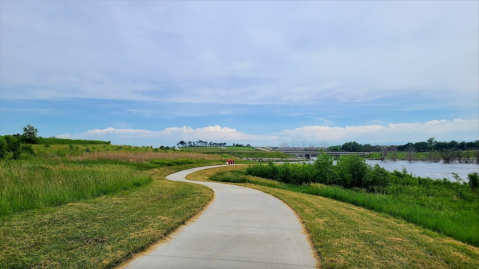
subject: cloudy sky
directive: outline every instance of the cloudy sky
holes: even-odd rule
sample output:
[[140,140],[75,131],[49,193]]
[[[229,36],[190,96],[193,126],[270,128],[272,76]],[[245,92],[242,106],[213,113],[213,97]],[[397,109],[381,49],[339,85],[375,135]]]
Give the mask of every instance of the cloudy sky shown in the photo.
[[110,140],[115,144],[146,145],[172,145],[181,140],[195,140],[277,146],[283,141],[327,142],[331,145],[352,141],[363,143],[390,144],[424,141],[432,136],[441,141],[470,141],[479,139],[478,1],[470,1],[201,1],[17,1],[0,1],[0,134],[22,133],[22,127],[29,123],[39,129],[40,136]]

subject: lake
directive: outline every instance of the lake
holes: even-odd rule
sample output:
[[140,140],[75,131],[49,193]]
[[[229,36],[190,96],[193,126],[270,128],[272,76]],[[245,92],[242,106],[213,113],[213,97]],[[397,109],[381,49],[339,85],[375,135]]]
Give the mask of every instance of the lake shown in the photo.
[[452,181],[455,181],[454,176],[453,178],[452,173],[458,174],[463,180],[467,182],[467,174],[474,172],[479,172],[479,164],[471,164],[457,163],[445,164],[441,162],[437,163],[421,162],[413,162],[411,163],[407,161],[388,161],[370,160],[366,160],[367,163],[373,165],[378,164],[382,167],[390,171],[398,170],[401,171],[405,167],[409,173],[413,173],[411,174],[422,177],[428,177],[437,179],[441,179],[446,178]]
[[382,167],[390,171],[397,170],[401,171],[404,167],[407,169],[408,173],[412,173],[414,175],[424,177],[436,178],[440,179],[447,178],[452,181],[455,181],[454,176],[453,178],[452,173],[458,174],[463,180],[467,182],[467,174],[474,172],[479,172],[479,164],[473,164],[455,163],[445,164],[440,162],[438,163],[420,162],[394,161],[387,161],[387,162],[376,160],[367,160],[366,162],[373,165],[378,164]]

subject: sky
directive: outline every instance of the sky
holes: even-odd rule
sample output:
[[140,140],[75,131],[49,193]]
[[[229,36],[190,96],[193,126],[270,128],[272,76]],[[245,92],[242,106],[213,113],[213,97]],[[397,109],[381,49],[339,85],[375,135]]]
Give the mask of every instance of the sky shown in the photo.
[[374,144],[400,144],[423,141],[433,136],[439,141],[473,141],[479,139],[479,1],[38,1],[2,1],[0,5],[0,135],[22,133],[22,127],[29,124],[37,128],[40,136],[82,139],[109,140],[114,144],[143,145],[175,145],[180,141],[206,141],[249,144],[256,146],[277,146],[285,142],[338,145],[350,141]]

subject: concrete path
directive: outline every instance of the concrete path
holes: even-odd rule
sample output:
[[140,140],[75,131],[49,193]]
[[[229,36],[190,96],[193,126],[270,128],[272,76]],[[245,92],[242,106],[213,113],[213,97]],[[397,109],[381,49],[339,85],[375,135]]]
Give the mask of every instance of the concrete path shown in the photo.
[[172,235],[170,240],[129,263],[125,268],[271,268],[315,268],[316,260],[299,220],[291,209],[278,199],[272,196],[259,191],[243,187],[219,183],[190,181],[185,179],[186,175],[209,167],[201,167],[178,172],[167,176],[169,180],[190,182],[205,185],[214,190],[215,194],[214,200],[195,221],[184,227],[178,232]]

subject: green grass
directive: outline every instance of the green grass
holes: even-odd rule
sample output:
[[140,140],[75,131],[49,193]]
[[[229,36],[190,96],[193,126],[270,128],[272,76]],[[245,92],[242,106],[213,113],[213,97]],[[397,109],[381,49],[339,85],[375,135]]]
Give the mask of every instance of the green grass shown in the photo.
[[132,189],[149,183],[152,181],[151,177],[130,167],[116,164],[88,164],[84,163],[54,164],[56,163],[18,161],[16,162],[10,161],[8,162],[0,162],[0,216],[31,209],[42,208],[74,202],[79,200],[92,198],[124,190]]
[[265,158],[279,158],[281,159],[295,157],[282,152],[272,151],[264,151],[253,148],[243,147],[227,147],[223,148],[219,147],[186,147],[181,149],[181,151],[190,152],[198,152],[206,154],[221,154],[228,155],[240,158],[258,158],[256,159]]
[[287,203],[298,215],[303,222],[313,245],[319,257],[319,268],[479,268],[479,248],[455,240],[451,238],[386,214],[372,211],[350,204],[323,197],[290,190],[283,184],[276,181],[250,176],[245,176],[237,169],[244,169],[244,165],[209,169],[190,174],[187,178],[194,180],[205,180],[209,179],[230,182],[243,186],[256,189],[273,195]]
[[39,137],[38,139],[38,143],[41,144],[47,144],[51,145],[56,144],[90,144],[88,145],[95,144],[104,144],[108,145],[111,144],[107,141],[91,140],[66,139],[58,138],[47,138]]
[[163,180],[164,176],[180,170],[204,165],[225,163],[223,157],[198,153],[156,150],[149,147],[136,147],[94,144],[72,145],[46,145],[34,145],[35,155],[22,154],[21,160],[0,161],[0,239],[0,268],[111,268],[130,258],[165,236],[203,208],[205,204],[213,197],[212,191],[206,187]]
[[199,185],[168,181],[164,177],[173,172],[198,166],[193,164],[190,165],[167,167],[147,171],[154,180],[150,184],[133,189],[53,207],[25,211],[0,217],[0,268],[112,268],[129,259],[135,254],[144,250],[173,231],[202,209],[213,196],[213,192],[209,188]]

